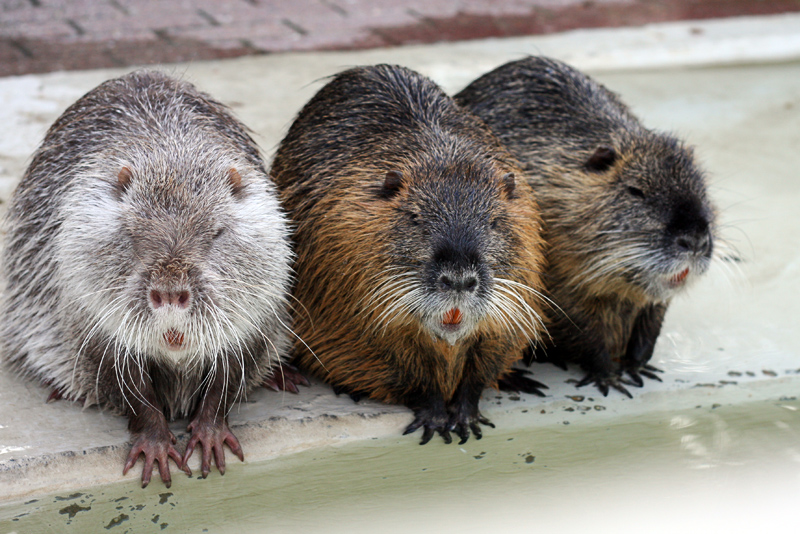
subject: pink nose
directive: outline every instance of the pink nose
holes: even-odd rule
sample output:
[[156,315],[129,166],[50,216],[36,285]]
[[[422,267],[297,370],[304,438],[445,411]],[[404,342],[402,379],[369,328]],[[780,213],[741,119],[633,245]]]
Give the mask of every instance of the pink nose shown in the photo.
[[191,294],[188,290],[174,291],[161,291],[154,289],[149,292],[150,302],[153,308],[157,309],[163,306],[174,306],[181,309],[187,308],[191,299]]

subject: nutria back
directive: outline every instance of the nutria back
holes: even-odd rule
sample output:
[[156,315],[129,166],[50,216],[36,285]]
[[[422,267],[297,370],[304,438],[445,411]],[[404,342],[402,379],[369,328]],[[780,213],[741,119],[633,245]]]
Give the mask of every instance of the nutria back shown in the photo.
[[224,415],[231,402],[263,379],[288,347],[286,299],[291,261],[286,222],[256,146],[246,130],[226,108],[189,84],[156,72],[143,71],[105,82],[74,103],[51,127],[10,201],[3,263],[6,279],[0,341],[4,358],[18,370],[53,386],[61,396],[93,403],[134,417],[136,402],[158,409],[144,428],[170,417],[191,415],[213,389]]
[[296,229],[297,272],[295,326],[302,343],[294,344],[299,363],[342,390],[412,407],[425,428],[425,442],[433,431],[456,428],[462,440],[478,422],[477,402],[481,392],[518,358],[523,347],[541,334],[538,288],[542,261],[538,210],[526,183],[515,180],[520,171],[515,162],[480,120],[458,108],[431,80],[402,67],[383,65],[351,69],[336,76],[303,108],[279,148],[271,170]]
[[528,180],[538,196],[544,220],[549,262],[548,287],[556,303],[565,313],[550,326],[553,345],[547,350],[548,358],[572,355],[590,371],[590,379],[606,391],[609,384],[624,390],[617,377],[621,370],[627,371],[636,385],[641,385],[640,372],[653,376],[647,366],[669,300],[706,271],[713,251],[715,211],[707,192],[704,173],[696,166],[692,150],[674,136],[645,128],[618,96],[576,69],[554,59],[532,57],[508,63],[476,80],[455,97],[458,102],[484,119],[514,155],[521,159]]

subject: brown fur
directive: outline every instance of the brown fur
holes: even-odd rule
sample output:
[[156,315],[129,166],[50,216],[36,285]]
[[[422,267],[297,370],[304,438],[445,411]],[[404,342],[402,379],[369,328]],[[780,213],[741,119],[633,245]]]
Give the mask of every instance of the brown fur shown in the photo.
[[[458,102],[484,119],[522,164],[543,210],[549,269],[546,278],[550,295],[563,312],[548,327],[552,342],[539,347],[537,358],[556,360],[577,360],[589,373],[582,383],[595,382],[605,395],[610,385],[629,395],[622,383],[642,385],[640,374],[657,379],[648,363],[668,304],[673,295],[708,269],[714,240],[714,209],[706,193],[705,178],[694,162],[692,150],[670,135],[646,129],[617,96],[587,76],[558,61],[538,56],[506,64],[478,79],[456,96]],[[620,377],[626,371],[632,381]],[[686,268],[686,278],[679,278]]]
[[[405,292],[393,276],[405,269],[422,289],[422,306],[430,306],[438,294],[424,278],[437,268],[450,269],[472,245],[479,251],[476,272],[488,273],[476,292],[485,300],[499,293],[497,278],[502,277],[538,291],[542,261],[539,214],[530,189],[523,181],[505,183],[507,173],[520,173],[514,161],[477,117],[462,111],[428,79],[400,67],[378,66],[353,69],[337,76],[306,105],[281,144],[271,169],[287,210],[295,223],[297,285],[294,294],[301,305],[295,307],[296,355],[298,363],[340,389],[385,402],[406,404],[419,415],[432,405],[446,405],[447,421],[439,408],[425,425],[427,438],[436,429],[449,441],[448,429],[456,429],[462,439],[477,427],[479,394],[519,359],[525,346],[542,333],[531,317],[477,314],[475,329],[452,344],[432,331],[421,311],[395,305]],[[529,310],[541,316],[538,297],[532,290],[516,291]],[[453,256],[436,260],[437,241]],[[459,232],[464,234],[459,243],[447,241]]]

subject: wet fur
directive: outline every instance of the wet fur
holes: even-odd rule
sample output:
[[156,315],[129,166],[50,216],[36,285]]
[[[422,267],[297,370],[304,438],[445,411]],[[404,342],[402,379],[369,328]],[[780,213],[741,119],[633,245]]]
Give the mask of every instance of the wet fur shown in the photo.
[[[537,195],[543,214],[549,268],[545,279],[550,295],[563,313],[555,315],[548,327],[551,339],[536,351],[536,358],[578,361],[604,393],[610,385],[627,393],[618,376],[627,370],[635,385],[641,385],[640,372],[654,377],[648,365],[670,299],[707,269],[715,236],[715,210],[707,195],[704,175],[694,162],[692,150],[670,135],[646,129],[614,93],[562,62],[542,57],[532,57],[504,65],[474,81],[454,99],[487,122],[511,152],[522,161],[527,179]],[[708,246],[688,254],[675,245],[684,236],[689,239],[708,239]],[[671,287],[667,281],[688,266],[691,272],[681,287]]]
[[[185,83],[156,72],[143,71],[105,82],[76,102],[52,125],[15,192],[6,221],[7,233],[3,262],[6,280],[0,340],[4,358],[18,371],[53,386],[67,398],[83,400],[129,416],[146,395],[136,385],[141,377],[150,377],[159,409],[169,418],[191,415],[217,374],[224,374],[224,389],[219,407],[222,412],[270,373],[289,348],[286,292],[290,283],[287,226],[255,143],[227,108]],[[168,327],[148,306],[147,289],[161,283],[187,284],[194,289],[190,323],[185,333],[190,349],[177,356],[163,349],[163,331]],[[233,187],[227,175],[232,167],[241,175],[240,187]],[[132,171],[130,183],[121,185],[118,176],[124,166]]]
[[[434,404],[440,418],[444,404],[451,413],[466,403],[476,412],[479,394],[520,358],[524,346],[541,335],[540,280],[542,265],[539,213],[527,185],[520,180],[509,196],[501,178],[509,172],[520,172],[515,162],[478,118],[461,110],[433,82],[405,68],[381,65],[350,70],[337,75],[303,108],[279,148],[271,170],[295,227],[297,285],[294,294],[300,303],[294,316],[296,330],[303,342],[295,342],[295,355],[300,365],[342,390],[390,403],[403,403],[418,412]],[[453,258],[441,258],[441,265],[459,261],[463,250],[479,250],[471,268],[479,279],[479,288],[464,306],[466,321],[473,321],[469,335],[453,341],[434,331],[450,301],[432,290],[430,265],[438,265],[433,242],[442,235],[457,235],[444,248],[453,247]],[[403,177],[401,183],[391,183],[390,170]]]

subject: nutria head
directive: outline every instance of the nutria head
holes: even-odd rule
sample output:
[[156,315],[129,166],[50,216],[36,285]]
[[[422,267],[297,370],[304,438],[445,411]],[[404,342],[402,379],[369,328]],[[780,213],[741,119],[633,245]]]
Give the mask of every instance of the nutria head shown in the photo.
[[413,318],[432,336],[453,345],[473,334],[487,317],[506,325],[522,326],[533,335],[539,318],[522,300],[514,297],[521,289],[503,276],[508,273],[518,247],[509,224],[509,205],[514,196],[516,175],[488,160],[442,165],[433,158],[400,170],[388,170],[376,192],[376,201],[383,204],[380,209],[389,210],[392,226],[386,238],[390,243],[391,265],[373,292],[372,301],[386,306],[380,316],[382,323]]
[[593,198],[584,198],[587,210],[582,213],[587,220],[580,237],[587,250],[584,279],[589,284],[607,277],[620,277],[628,283],[641,289],[652,299],[662,301],[668,299],[708,269],[713,250],[715,213],[706,192],[705,178],[694,162],[692,152],[672,136],[649,133],[620,141],[616,146],[612,144],[599,146],[586,157],[583,169],[587,192]]
[[247,359],[247,346],[260,337],[267,317],[281,318],[282,296],[289,282],[288,265],[291,257],[286,240],[285,224],[274,197],[269,194],[266,175],[260,169],[200,137],[185,141],[193,154],[183,154],[174,147],[129,147],[103,164],[103,171],[81,177],[63,204],[64,221],[59,236],[59,268],[68,288],[68,297],[88,313],[86,320],[90,332],[129,354],[171,360],[212,357],[227,350]]

